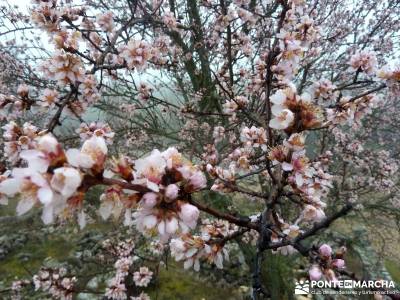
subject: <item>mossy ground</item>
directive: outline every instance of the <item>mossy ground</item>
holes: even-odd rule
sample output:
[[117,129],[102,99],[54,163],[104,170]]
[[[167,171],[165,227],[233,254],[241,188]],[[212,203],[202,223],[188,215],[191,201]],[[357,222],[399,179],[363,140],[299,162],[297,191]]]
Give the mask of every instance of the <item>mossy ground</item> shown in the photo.
[[188,299],[195,300],[218,300],[222,299],[227,300],[242,299],[240,293],[235,290],[217,287],[205,279],[200,279],[195,273],[184,270],[180,264],[173,263],[168,266],[168,269],[164,268],[160,269],[157,281],[148,292],[152,299],[163,300],[171,300],[169,299],[184,300]]
[[43,260],[50,258],[57,260],[61,260],[67,256],[71,248],[64,239],[50,238],[45,240],[30,241],[20,249],[14,251],[4,260],[0,262],[0,280],[10,281],[16,277],[24,277],[36,271],[41,265]]
[[387,270],[393,279],[396,283],[399,288],[400,286],[400,262],[396,262],[392,260],[387,259],[386,261],[385,259],[385,266]]

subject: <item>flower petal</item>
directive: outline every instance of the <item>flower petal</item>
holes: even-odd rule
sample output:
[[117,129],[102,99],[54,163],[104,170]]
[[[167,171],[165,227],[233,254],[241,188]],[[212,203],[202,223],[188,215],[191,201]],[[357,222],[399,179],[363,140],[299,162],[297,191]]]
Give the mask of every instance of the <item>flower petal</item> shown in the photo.
[[53,196],[53,191],[49,188],[40,188],[37,193],[37,196],[41,203],[45,205],[46,205],[52,202]]
[[22,183],[21,180],[13,178],[11,178],[5,180],[0,183],[0,192],[9,196],[13,196],[14,195],[20,191],[21,183]]

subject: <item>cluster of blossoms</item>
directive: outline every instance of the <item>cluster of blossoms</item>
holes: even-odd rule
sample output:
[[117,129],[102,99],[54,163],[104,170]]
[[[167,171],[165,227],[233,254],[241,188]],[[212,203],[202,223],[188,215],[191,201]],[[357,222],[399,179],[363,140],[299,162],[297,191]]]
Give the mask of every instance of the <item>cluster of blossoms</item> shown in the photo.
[[115,132],[113,132],[109,125],[101,122],[93,122],[89,124],[83,123],[82,123],[78,129],[76,131],[79,135],[81,139],[83,142],[91,138],[92,136],[103,137],[107,144],[112,144],[114,136],[115,136]]
[[258,148],[259,147],[264,151],[268,150],[267,149],[267,141],[266,132],[264,128],[258,128],[254,126],[250,127],[252,128],[245,127],[242,129],[240,138],[243,143],[248,147]]
[[223,105],[223,109],[224,113],[232,115],[230,118],[230,120],[235,120],[236,118],[236,112],[240,110],[245,108],[249,102],[247,98],[243,96],[238,96],[231,100],[227,100]]
[[98,14],[96,18],[97,23],[103,31],[110,32],[112,31],[114,27],[113,14],[111,11],[109,11],[103,14]]
[[163,152],[155,150],[148,156],[135,162],[135,174],[133,183],[144,185],[150,190],[140,198],[139,207],[134,214],[136,226],[138,230],[151,235],[156,233],[160,236],[161,240],[166,241],[171,236],[178,232],[185,233],[195,228],[199,214],[199,210],[194,206],[186,202],[185,195],[202,189],[206,187],[206,179],[203,173],[189,162],[185,160],[181,154],[174,148],[170,148]]
[[[378,191],[383,194],[389,195],[392,193],[396,193],[397,189],[395,184],[399,167],[399,161],[391,156],[390,152],[385,150],[377,151],[372,154],[370,150],[363,147],[361,142],[356,136],[343,132],[338,127],[333,132],[338,144],[337,148],[334,152],[338,153],[342,153],[343,160],[350,168],[351,172],[348,172],[346,183],[348,186],[349,190],[355,189],[370,190]],[[357,198],[353,193],[351,196],[354,202]],[[364,176],[359,176],[357,172],[362,172]]]
[[18,97],[16,97],[12,95],[5,95],[0,93],[0,109],[1,107],[0,116],[0,120],[14,120],[18,117],[22,115],[23,111],[25,111],[28,105],[28,104],[25,100]]
[[97,84],[95,76],[91,74],[86,74],[83,80],[78,87],[78,96],[76,100],[71,102],[68,107],[73,113],[75,107],[77,107],[76,111],[81,114],[90,106],[96,103],[100,98],[100,93],[97,88]]
[[298,71],[300,61],[301,57],[313,41],[315,41],[319,35],[319,28],[314,23],[313,19],[309,16],[304,14],[307,7],[305,1],[291,1],[291,8],[287,13],[287,19],[283,27],[277,35],[279,42],[280,53],[278,57],[279,61],[276,65],[272,66],[272,70],[280,80],[285,81],[292,78]]
[[[130,182],[136,188],[142,191],[141,193],[134,190],[124,190],[119,184],[113,185],[101,196],[102,204],[100,212],[104,218],[121,210],[121,203],[127,210],[126,218],[130,218],[131,213],[130,208],[138,206],[134,214],[137,230],[147,234],[153,234],[157,232],[164,241],[177,232],[185,233],[195,228],[199,214],[199,209],[187,202],[187,195],[202,189],[206,186],[206,179],[202,172],[185,159],[174,147],[162,152],[155,150],[148,156],[137,160],[133,163],[126,157],[114,160],[110,176],[117,175]],[[66,217],[68,211],[79,210],[79,220],[82,227],[85,223],[82,204],[85,191],[90,187],[83,180],[85,176],[99,177],[103,175],[107,152],[106,138],[112,136],[109,128],[104,126],[94,130],[93,135],[89,128],[80,128],[90,130],[83,133],[88,137],[83,144],[81,149],[71,149],[64,151],[56,139],[50,134],[40,135],[30,140],[30,149],[22,150],[19,157],[26,161],[28,166],[24,168],[16,168],[12,170],[10,178],[4,179],[0,184],[0,193],[10,196],[19,195],[21,199],[18,204],[17,209],[18,214],[22,214],[28,211],[36,204],[40,203],[44,206],[42,218],[45,223],[49,223],[53,221],[55,215]],[[16,126],[9,125],[6,136],[11,140],[17,140]],[[92,129],[98,127],[93,124]],[[33,132],[37,131],[35,127]]]
[[60,11],[55,8],[56,3],[52,2],[38,1],[38,4],[32,12],[32,19],[35,24],[39,27],[49,32],[53,32],[57,30],[59,25],[61,15]]
[[332,248],[326,244],[322,244],[318,250],[313,251],[313,257],[314,263],[309,270],[309,274],[310,280],[318,281],[323,277],[328,281],[338,281],[335,271],[342,270],[345,268],[345,261],[342,259],[346,252],[346,248],[342,247],[335,253],[333,253]]
[[176,261],[183,261],[185,270],[193,267],[195,271],[200,271],[200,260],[205,260],[210,263],[214,263],[218,268],[222,269],[224,259],[229,260],[228,252],[224,244],[223,238],[236,231],[237,227],[232,225],[225,221],[214,220],[216,221],[205,220],[205,224],[201,228],[201,235],[193,235],[189,233],[181,236],[170,241],[171,256],[175,258]]
[[154,56],[152,52],[154,51],[150,44],[145,41],[141,40],[130,40],[127,45],[125,45],[119,49],[120,56],[126,63],[129,69],[133,69],[135,68],[140,70],[144,68],[149,60]]
[[24,123],[21,128],[16,122],[12,121],[2,127],[3,131],[4,147],[4,153],[7,159],[7,161],[13,165],[15,165],[19,160],[21,152],[25,150],[32,149],[35,143],[34,141],[37,136],[39,132],[37,127],[29,123]]
[[178,23],[172,12],[168,11],[167,11],[163,13],[162,19],[163,23],[170,29],[173,30],[177,30],[177,27]]
[[366,73],[367,74],[373,74],[375,71],[377,63],[377,59],[374,53],[367,51],[362,51],[353,55],[350,60],[350,65],[353,70],[359,70]]
[[[82,114],[87,108],[95,103],[99,100],[100,95],[95,77],[91,74],[86,74],[84,67],[80,59],[76,56],[63,50],[57,50],[50,59],[46,61],[40,66],[40,70],[45,76],[45,77],[56,81],[61,86],[69,85],[77,87],[77,98],[70,101],[67,106],[70,111],[74,114]],[[44,101],[42,105],[46,107],[55,104],[59,97],[52,90],[43,95]],[[66,95],[67,99],[72,96]]]
[[30,284],[32,283],[28,280],[16,280],[12,282],[11,289],[12,291],[11,300],[21,300],[23,299],[21,293],[22,289],[26,286],[32,285]]
[[337,99],[338,95],[337,88],[330,80],[326,79],[321,79],[313,84],[310,90],[310,94],[312,95],[314,99],[320,99],[324,101],[322,102],[329,101],[333,101]]
[[56,81],[62,86],[70,84],[74,84],[78,82],[83,82],[85,77],[85,71],[82,63],[80,59],[76,56],[72,54],[68,53],[63,50],[57,50],[49,60],[42,64],[40,68],[44,75],[48,78]]
[[81,33],[76,31],[75,31],[71,33],[64,29],[61,29],[60,31],[53,34],[52,38],[54,45],[56,49],[60,49],[77,50],[78,48],[78,43],[81,38]]
[[153,273],[146,267],[140,267],[138,271],[134,272],[133,277],[134,283],[135,281],[136,286],[145,287],[150,283]]
[[[138,271],[134,272],[132,270],[134,266],[134,262],[138,260],[138,257],[133,255],[135,245],[132,239],[121,241],[114,245],[110,240],[105,240],[103,243],[103,248],[107,250],[112,257],[118,257],[114,264],[115,271],[115,275],[109,282],[105,295],[108,299],[119,300],[127,300],[127,293],[126,281],[129,276],[132,276],[134,282],[137,287],[145,287],[150,283],[153,273],[146,267],[140,267]],[[143,292],[137,297],[132,297],[129,299],[149,300],[148,295]]]
[[116,261],[114,266],[116,270],[116,274],[109,282],[105,295],[108,299],[123,300],[127,299],[126,292],[125,278],[129,275],[129,270],[133,262],[132,257],[128,256],[126,257],[121,257]]
[[[70,209],[80,208],[84,194],[78,192],[78,188],[81,186],[84,170],[96,172],[102,171],[107,149],[103,138],[93,137],[84,143],[81,150],[75,149],[70,149],[65,152],[55,138],[50,134],[44,134],[35,138],[31,149],[21,151],[20,157],[27,162],[28,166],[24,168],[14,168],[11,173],[11,176],[0,183],[0,192],[9,196],[19,195],[20,200],[17,206],[17,212],[20,216],[30,210],[33,206],[40,203],[44,206],[43,209],[42,219],[46,224],[51,223],[54,219],[54,215],[65,216]],[[83,227],[85,223],[83,211],[81,211],[79,220]]]
[[269,154],[269,158],[275,166],[280,165],[283,171],[288,172],[288,181],[291,185],[294,194],[299,195],[304,202],[303,211],[299,220],[303,220],[309,222],[317,222],[322,220],[325,216],[323,209],[326,205],[321,199],[332,185],[331,184],[332,177],[326,171],[327,163],[330,157],[330,153],[325,154],[324,158],[314,163],[310,162],[305,153],[305,135],[296,133],[292,135],[279,146],[271,149]]
[[133,252],[135,247],[135,243],[133,239],[128,239],[116,242],[115,244],[111,239],[107,239],[102,242],[102,248],[113,257],[127,257],[131,256]]
[[57,269],[41,268],[37,274],[33,276],[33,282],[36,290],[40,289],[50,294],[52,298],[57,299],[65,300],[69,300],[73,299],[74,285],[78,280],[74,277],[67,277],[67,270],[64,268]]
[[360,125],[360,122],[365,115],[370,114],[373,108],[377,107],[381,100],[378,96],[374,95],[366,95],[366,96],[356,99],[353,101],[348,97],[343,97],[338,105],[334,108],[330,108],[326,109],[327,117],[328,122],[333,125],[342,125],[346,124],[353,125]]
[[[298,95],[294,86],[290,85],[285,89],[279,90],[269,98],[273,104],[271,110],[274,118],[270,120],[269,127],[280,130],[285,129],[289,132],[297,132],[317,127],[321,125],[323,117],[321,108],[311,103],[310,95],[306,94],[300,96]],[[290,128],[294,126],[297,128]]]
[[376,72],[377,77],[385,81],[386,84],[390,90],[391,94],[395,95],[393,96],[398,96],[400,93],[400,83],[399,85],[400,79],[400,68],[397,64],[394,68],[389,66],[385,66]]
[[[74,114],[81,114],[91,105],[99,100],[100,94],[97,88],[97,83],[94,75],[86,72],[84,64],[80,57],[74,54],[79,50],[79,41],[83,39],[80,31],[71,31],[61,25],[62,21],[72,22],[78,20],[83,13],[84,8],[77,8],[65,7],[57,5],[57,1],[35,1],[35,5],[32,9],[32,20],[49,34],[51,40],[54,44],[56,50],[51,57],[40,65],[39,69],[47,79],[54,80],[62,87],[70,85],[74,87],[71,93],[76,91],[76,99],[69,99],[71,96],[60,97],[56,91],[48,89],[43,93],[41,106],[46,108],[59,104],[57,100],[68,98],[67,108]],[[112,14],[105,14],[105,16],[99,18],[99,27],[111,29],[108,23],[112,23]]]

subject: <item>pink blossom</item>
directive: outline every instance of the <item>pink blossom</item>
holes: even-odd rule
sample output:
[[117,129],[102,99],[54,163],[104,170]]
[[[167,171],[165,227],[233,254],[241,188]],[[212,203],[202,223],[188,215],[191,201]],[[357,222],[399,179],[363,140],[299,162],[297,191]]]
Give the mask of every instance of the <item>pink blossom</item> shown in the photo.
[[53,176],[51,180],[51,186],[54,190],[58,192],[63,196],[67,198],[74,194],[81,183],[81,175],[78,170],[73,168],[63,167],[62,168],[58,168],[54,170]]
[[186,225],[193,229],[196,225],[197,221],[198,218],[200,213],[197,207],[187,203],[186,203],[182,205],[181,205],[180,209],[179,216],[184,222]]
[[195,171],[188,179],[188,181],[193,191],[199,190],[205,188],[207,184],[207,182],[206,178],[203,173],[199,171]]
[[288,109],[284,109],[281,111],[276,113],[274,118],[270,120],[269,125],[271,128],[278,129],[285,129],[291,125],[291,124],[294,120],[294,114]]
[[350,60],[350,64],[353,70],[357,70],[360,69],[363,71],[368,74],[372,74],[375,70],[376,65],[377,63],[377,59],[374,53],[366,51],[362,51],[353,55]]
[[146,267],[140,267],[139,271],[133,273],[133,279],[134,281],[136,286],[145,287],[150,283],[153,273]]
[[151,59],[152,56],[151,51],[151,47],[146,41],[142,40],[130,40],[126,46],[122,48],[120,55],[124,59],[127,64],[128,68],[132,69],[135,68],[141,69],[146,66],[147,62]]
[[331,257],[332,253],[332,249],[329,245],[325,244],[324,244],[320,246],[319,251],[320,254],[325,257]]
[[342,269],[345,268],[345,261],[342,259],[334,259],[332,262],[332,266],[338,269]]
[[104,164],[107,152],[107,147],[104,138],[95,136],[92,136],[90,139],[86,140],[82,146],[81,150],[75,149],[69,149],[66,153],[67,158],[69,163],[74,167],[89,168],[95,168],[99,170],[103,170],[103,164]]
[[148,192],[150,193],[145,193],[142,198],[140,203],[141,203],[142,206],[146,208],[151,208],[155,206],[157,202],[158,194],[153,192]]
[[102,14],[97,15],[96,20],[102,30],[109,32],[111,32],[114,27],[113,17],[113,13],[110,11],[107,12]]
[[165,196],[170,199],[173,200],[174,200],[178,197],[179,191],[179,187],[175,184],[171,184],[167,186],[165,190]]
[[309,270],[309,274],[310,280],[316,281],[320,280],[322,276],[322,272],[318,265],[312,265],[310,269]]

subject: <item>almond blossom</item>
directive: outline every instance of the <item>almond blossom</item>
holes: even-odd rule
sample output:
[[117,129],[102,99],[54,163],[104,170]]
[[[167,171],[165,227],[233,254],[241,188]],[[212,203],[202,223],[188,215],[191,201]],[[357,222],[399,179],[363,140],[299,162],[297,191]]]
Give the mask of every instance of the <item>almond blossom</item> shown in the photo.
[[263,151],[267,150],[267,140],[266,133],[264,129],[265,128],[257,128],[254,126],[250,127],[252,128],[245,127],[242,129],[241,136],[241,141],[254,147],[255,148],[260,147]]
[[75,167],[86,169],[91,169],[97,172],[103,171],[103,166],[105,161],[108,149],[105,141],[103,137],[93,136],[85,141],[82,146],[81,150],[75,149],[70,149],[66,151],[66,156],[69,164]]
[[279,112],[275,111],[274,113],[275,117],[269,122],[269,126],[272,128],[282,130],[280,129],[284,129],[288,128],[291,125],[294,120],[294,114],[288,109],[283,109],[283,110]]
[[118,278],[113,278],[106,290],[105,296],[110,299],[119,300],[123,300],[127,299],[126,292],[126,288],[124,283],[119,281]]
[[63,150],[61,146],[55,138],[51,134],[47,134],[37,138],[37,144],[35,145],[35,149],[25,150],[20,153],[21,158],[26,160],[30,169],[43,173],[50,167],[57,166],[61,164],[65,161],[65,155]]
[[49,89],[45,89],[42,94],[41,99],[43,101],[41,104],[42,106],[51,108],[52,107],[59,101],[59,95],[57,91],[55,90]]
[[175,259],[177,261],[184,261],[184,268],[187,269],[193,267],[195,271],[200,271],[200,260],[205,260],[216,265],[218,268],[223,269],[223,260],[229,260],[228,252],[222,243],[214,242],[214,238],[216,239],[229,234],[230,232],[226,226],[228,224],[221,222],[205,224],[202,228],[202,235],[198,236],[189,234],[182,235],[178,238],[172,239],[170,242],[171,254]]
[[40,66],[40,69],[47,77],[57,81],[61,85],[65,85],[71,83],[82,82],[84,79],[84,70],[81,61],[77,57],[70,54],[62,50],[57,50],[51,58]]
[[50,294],[54,299],[58,299],[71,300],[73,297],[73,290],[74,286],[77,281],[77,277],[68,277],[66,268],[54,269],[45,268],[40,270],[37,274],[33,276],[33,282],[36,290],[40,289]]
[[113,13],[111,11],[105,12],[107,13],[97,15],[96,20],[101,29],[108,32],[111,32],[114,27],[113,17]]
[[377,60],[375,54],[371,52],[366,51],[362,51],[355,54],[351,57],[350,62],[351,67],[354,71],[359,69],[367,74],[371,74],[375,71],[376,63],[377,65]]
[[82,141],[86,141],[88,139],[93,136],[103,137],[107,144],[112,144],[115,133],[113,132],[108,124],[104,124],[100,122],[93,122],[89,124],[83,123],[82,123],[78,129],[76,131],[79,135]]
[[0,193],[4,194],[8,196],[20,195],[20,199],[16,208],[18,216],[24,214],[30,210],[34,205],[40,203],[44,205],[49,205],[53,200],[53,192],[48,182],[45,177],[35,171],[27,168],[15,168],[11,173],[12,178],[6,179],[0,183]]
[[81,184],[82,180],[81,175],[77,169],[65,167],[55,169],[50,183],[52,188],[59,193],[64,197],[68,198],[73,195]]
[[12,121],[2,127],[4,131],[3,135],[4,141],[4,153],[7,158],[12,164],[16,164],[20,158],[21,151],[35,148],[35,140],[39,131],[38,128],[29,123],[25,123],[21,128],[18,124]]
[[127,45],[121,48],[120,53],[121,58],[123,58],[130,69],[136,68],[140,70],[141,69],[146,66],[147,62],[152,58],[151,47],[146,41],[142,40],[130,40]]
[[133,280],[134,280],[136,286],[146,287],[150,282],[153,274],[153,272],[149,271],[150,270],[146,267],[140,267],[139,271],[134,272],[133,276]]
[[135,163],[135,182],[146,182],[147,186],[155,192],[159,191],[159,187],[158,185],[161,181],[163,175],[164,175],[167,164],[166,160],[158,150],[154,150],[150,155],[142,159],[138,159]]

